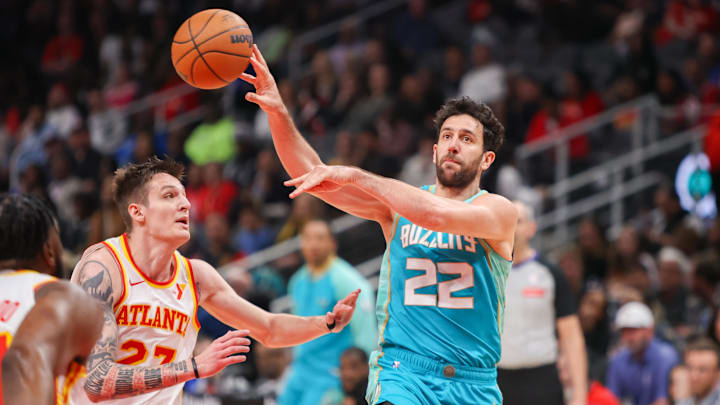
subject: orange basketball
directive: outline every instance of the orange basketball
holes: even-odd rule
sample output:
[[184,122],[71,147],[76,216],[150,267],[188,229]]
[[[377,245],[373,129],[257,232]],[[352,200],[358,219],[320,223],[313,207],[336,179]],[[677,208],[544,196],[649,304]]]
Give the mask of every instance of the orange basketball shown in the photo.
[[252,33],[247,23],[240,17],[231,11],[220,9],[207,9],[194,14],[181,25],[174,36],[171,49],[171,58],[176,71],[182,79],[192,86],[203,89],[215,89],[223,87],[235,80],[247,67],[252,50],[253,38]]

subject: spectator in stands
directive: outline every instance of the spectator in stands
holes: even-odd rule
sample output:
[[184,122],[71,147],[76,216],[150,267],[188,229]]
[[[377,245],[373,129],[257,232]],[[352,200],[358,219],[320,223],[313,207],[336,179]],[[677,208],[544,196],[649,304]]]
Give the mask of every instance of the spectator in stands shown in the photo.
[[594,280],[601,282],[605,279],[608,266],[608,246],[605,234],[599,223],[594,218],[588,217],[579,222],[578,233],[579,244],[583,262],[583,266],[585,273],[585,281]]
[[99,176],[102,157],[99,153],[92,148],[87,127],[81,125],[71,132],[68,142],[69,149],[73,159],[72,165],[73,167],[73,174],[80,178],[84,183],[83,187],[85,191],[96,191],[99,187],[100,180]]
[[492,55],[492,47],[495,43],[495,39],[489,31],[485,31],[480,34],[473,35],[472,56],[472,67],[463,77],[460,83],[459,90],[459,95],[464,96],[468,96],[479,102],[482,102],[490,104],[502,101],[506,94],[506,75],[505,68],[500,64],[494,61]]
[[231,203],[237,192],[237,188],[234,183],[223,178],[223,165],[217,162],[207,163],[202,169],[202,173],[203,185],[198,195],[197,203],[194,208],[196,214],[195,219],[202,224],[209,215],[215,213],[227,216]]
[[83,57],[84,47],[84,38],[75,32],[73,11],[72,7],[63,7],[58,16],[57,25],[58,30],[56,35],[48,41],[44,48],[42,58],[42,69],[44,73],[52,77],[63,77],[73,73],[73,70]]
[[350,347],[343,352],[340,358],[340,371],[341,389],[334,391],[328,392],[322,400],[321,405],[368,405],[365,398],[368,380],[369,367],[367,354],[363,349],[356,347]]
[[49,91],[47,99],[47,105],[48,109],[46,115],[47,124],[54,128],[56,132],[62,139],[67,140],[72,131],[78,127],[81,123],[82,119],[78,110],[71,102],[67,87],[63,84],[57,82]]
[[594,287],[587,290],[580,301],[578,312],[578,316],[585,340],[588,359],[589,378],[593,381],[604,381],[607,370],[607,353],[610,341],[610,325],[607,312],[607,298],[604,290],[600,287]]
[[436,178],[436,167],[433,161],[433,155],[432,150],[436,140],[434,136],[425,136],[420,139],[417,152],[405,160],[401,171],[398,177],[398,179],[404,182],[418,187],[424,185],[433,184]]
[[275,231],[264,221],[259,207],[255,205],[251,204],[242,209],[239,221],[239,228],[232,237],[232,247],[242,255],[250,255],[271,246],[275,239]]
[[654,258],[650,254],[646,252],[641,244],[640,236],[634,226],[626,225],[622,229],[613,244],[608,259],[608,270],[611,277],[621,277],[629,274],[633,270],[638,269],[646,274],[652,292],[658,291],[659,283],[657,268]]
[[720,404],[720,350],[715,343],[707,339],[701,339],[690,344],[685,350],[684,359],[688,372],[690,393],[691,397],[675,402],[679,405],[705,405]]
[[94,212],[90,219],[90,223],[88,233],[88,238],[85,246],[89,246],[103,241],[106,239],[122,234],[125,230],[120,214],[112,196],[112,176],[106,176],[102,182],[100,190],[100,208]]
[[73,196],[78,192],[82,190],[82,181],[72,173],[72,161],[70,156],[66,152],[62,152],[50,157],[50,173],[51,179],[48,185],[48,192],[55,206],[57,207],[59,219],[66,222],[73,222],[77,220],[73,208]]
[[408,9],[399,16],[393,25],[394,29],[394,38],[395,46],[399,48],[407,61],[416,61],[417,59],[427,55],[433,50],[439,47],[441,40],[440,34],[433,21],[428,18],[427,13],[427,0],[410,0],[408,3]]
[[120,108],[127,106],[130,103],[136,98],[139,91],[139,85],[133,78],[128,65],[127,62],[121,62],[115,69],[110,81],[104,90],[104,95],[107,105],[111,107]]
[[660,289],[658,293],[657,300],[662,312],[661,321],[671,328],[666,333],[669,339],[684,339],[701,328],[700,319],[705,311],[706,314],[709,310],[702,307],[698,300],[691,296],[690,285],[692,266],[690,261],[684,253],[675,247],[663,247],[658,254],[658,268],[660,283]]
[[346,262],[335,255],[336,247],[328,222],[314,219],[303,226],[301,236],[301,249],[306,262],[290,280],[288,291],[292,298],[294,314],[306,316],[321,315],[330,310],[336,301],[334,297],[343,296],[348,292],[359,288],[362,290],[355,313],[349,327],[337,334],[331,334],[299,346],[294,351],[294,357],[287,386],[278,401],[280,405],[316,405],[328,391],[339,388],[340,383],[337,374],[341,353],[351,346],[357,346],[369,353],[376,345],[376,324],[372,288],[365,278]]
[[446,48],[444,53],[442,74],[441,89],[442,95],[444,99],[457,97],[461,81],[466,71],[466,62],[464,53],[461,47],[455,45],[451,45]]
[[[708,310],[717,306],[720,301],[720,257],[712,251],[709,251],[696,258],[694,262],[694,270],[692,273],[692,290]],[[708,314],[703,314],[701,326],[705,328],[708,326],[713,315],[713,310]]]
[[609,389],[622,401],[629,401],[634,405],[657,405],[666,404],[668,399],[668,384],[670,371],[678,362],[678,355],[674,348],[668,344],[660,341],[654,337],[654,323],[653,314],[647,306],[640,302],[629,302],[621,307],[617,313],[615,320],[615,327],[619,329],[624,348],[611,357],[606,381]]
[[514,263],[507,280],[506,288],[507,304],[505,311],[505,324],[502,336],[502,357],[498,365],[498,383],[503,395],[503,403],[507,405],[522,405],[535,402],[549,405],[565,403],[562,385],[558,379],[557,362],[560,351],[568,363],[569,385],[568,389],[572,397],[570,404],[585,404],[587,392],[587,359],[582,330],[576,314],[575,300],[561,271],[538,257],[538,252],[529,244],[537,229],[532,210],[524,203],[514,202],[518,212],[518,223],[515,234]]
[[229,116],[223,116],[218,102],[210,102],[205,105],[206,111],[205,121],[194,129],[185,144],[185,152],[192,162],[199,165],[204,165],[211,162],[219,162],[223,163],[228,161],[234,157],[236,153],[235,142],[235,123]]
[[310,195],[305,196],[301,195],[293,200],[290,214],[286,221],[282,226],[276,238],[276,243],[289,239],[299,234],[301,229],[310,221],[315,219],[322,218],[324,213],[324,203],[320,200]]
[[257,378],[252,385],[252,393],[251,398],[258,398],[263,400],[265,404],[274,403],[269,401],[275,401],[283,390],[287,380],[289,365],[291,361],[291,349],[287,348],[270,348],[263,345],[259,342],[254,342],[253,347],[253,352],[257,374]]
[[581,296],[585,289],[585,272],[582,254],[579,248],[575,246],[570,246],[561,254],[558,263],[569,283],[571,289],[577,300]]
[[259,152],[257,156],[255,169],[254,178],[249,191],[254,200],[262,203],[281,202],[286,202],[288,193],[287,189],[282,183],[286,176],[275,152],[269,148],[265,148]]
[[689,215],[680,205],[679,199],[672,184],[668,181],[660,185],[656,190],[654,196],[654,204],[655,208],[651,214],[652,225],[646,235],[653,244],[654,251],[658,251],[661,246],[676,246],[676,241],[673,235],[676,230],[683,226],[688,226],[695,229],[701,229],[701,226],[696,218]]
[[236,256],[236,252],[231,246],[229,236],[229,227],[225,215],[218,213],[210,213],[205,220],[204,227],[207,244],[207,249],[202,258],[216,268],[218,268],[233,261]]
[[115,109],[108,109],[101,92],[97,89],[93,89],[88,92],[87,97],[89,111],[88,120],[88,127],[90,134],[92,147],[96,150],[104,155],[111,155],[115,152],[127,135],[127,123],[125,119],[119,111]]
[[377,116],[392,104],[392,95],[390,91],[391,74],[388,65],[381,63],[370,65],[368,72],[368,86],[369,94],[360,100],[349,110],[342,127],[352,131],[358,131],[366,129],[370,127]]

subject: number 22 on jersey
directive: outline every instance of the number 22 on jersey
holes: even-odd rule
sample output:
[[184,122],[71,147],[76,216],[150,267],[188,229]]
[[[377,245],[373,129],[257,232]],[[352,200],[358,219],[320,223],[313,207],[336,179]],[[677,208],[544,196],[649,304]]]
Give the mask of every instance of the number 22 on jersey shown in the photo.
[[[432,260],[424,258],[407,258],[406,270],[417,270],[424,271],[424,274],[406,279],[404,291],[405,299],[404,304],[410,306],[436,306],[440,308],[457,309],[472,309],[474,305],[474,297],[453,297],[452,293],[474,287],[474,275],[473,268],[470,264],[462,262],[440,262],[436,264]],[[437,294],[416,293],[417,289],[431,286],[437,284]],[[437,272],[444,274],[459,275],[459,277],[437,283]]]

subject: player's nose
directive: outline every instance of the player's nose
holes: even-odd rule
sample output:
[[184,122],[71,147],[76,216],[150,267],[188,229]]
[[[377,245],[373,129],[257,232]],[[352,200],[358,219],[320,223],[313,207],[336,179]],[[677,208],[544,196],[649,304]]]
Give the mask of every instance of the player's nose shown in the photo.
[[191,203],[189,201],[186,196],[181,196],[180,201],[180,205],[179,207],[180,211],[189,211],[191,207]]

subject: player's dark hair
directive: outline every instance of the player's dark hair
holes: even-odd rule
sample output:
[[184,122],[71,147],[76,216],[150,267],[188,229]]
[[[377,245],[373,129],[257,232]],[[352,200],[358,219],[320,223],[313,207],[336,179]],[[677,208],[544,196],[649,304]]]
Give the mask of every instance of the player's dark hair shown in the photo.
[[154,175],[161,173],[166,173],[182,181],[184,174],[184,166],[173,159],[168,157],[161,159],[157,157],[153,157],[142,163],[132,163],[116,170],[113,181],[112,190],[113,199],[118,207],[120,214],[128,232],[132,229],[132,221],[127,209],[130,203],[147,202],[147,194],[145,191],[145,185],[151,180]]
[[1,194],[0,199],[0,261],[15,260],[20,261],[34,259],[42,251],[44,243],[48,240],[51,228],[56,226],[56,219],[47,204],[36,196],[22,194]]
[[353,355],[354,355],[358,356],[361,361],[365,363],[368,361],[368,356],[366,352],[362,349],[358,347],[351,347],[347,349],[342,353],[342,356]]
[[496,152],[499,150],[503,143],[505,131],[504,127],[496,117],[490,107],[483,103],[474,102],[470,97],[462,97],[447,100],[436,113],[433,121],[438,137],[441,128],[443,124],[449,117],[466,114],[478,120],[483,126],[483,140],[484,150]]

